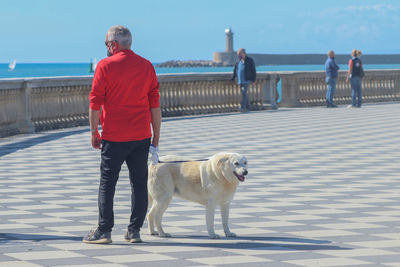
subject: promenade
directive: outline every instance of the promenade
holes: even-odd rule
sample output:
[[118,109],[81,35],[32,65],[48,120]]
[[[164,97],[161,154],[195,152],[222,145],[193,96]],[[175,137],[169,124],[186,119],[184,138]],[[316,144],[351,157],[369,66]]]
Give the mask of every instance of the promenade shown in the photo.
[[[0,139],[0,266],[247,266],[400,266],[400,103],[366,104],[360,109],[348,109],[343,106],[335,109],[321,108],[282,108],[277,110],[169,118],[164,119],[161,132],[160,155],[174,154],[200,159],[221,151],[231,151],[246,155],[249,161],[249,174],[244,182],[240,184],[231,206],[230,227],[239,237],[211,240],[207,237],[204,207],[175,198],[164,216],[164,229],[174,237],[161,238],[147,234],[147,221],[142,231],[143,244],[130,244],[123,240],[130,214],[130,191],[127,168],[123,166],[118,185],[114,205],[116,224],[112,234],[113,243],[109,245],[88,245],[81,242],[82,237],[96,224],[100,153],[91,148],[89,127],[79,127]],[[215,225],[216,233],[223,235],[220,216],[217,209]]]

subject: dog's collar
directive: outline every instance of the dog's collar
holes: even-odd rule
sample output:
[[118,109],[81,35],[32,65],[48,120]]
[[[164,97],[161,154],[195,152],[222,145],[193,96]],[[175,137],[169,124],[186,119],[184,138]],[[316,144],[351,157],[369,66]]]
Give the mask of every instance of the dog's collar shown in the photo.
[[190,162],[205,161],[209,160],[207,157],[206,159],[190,160],[174,161],[160,161],[159,159],[158,163],[181,163]]

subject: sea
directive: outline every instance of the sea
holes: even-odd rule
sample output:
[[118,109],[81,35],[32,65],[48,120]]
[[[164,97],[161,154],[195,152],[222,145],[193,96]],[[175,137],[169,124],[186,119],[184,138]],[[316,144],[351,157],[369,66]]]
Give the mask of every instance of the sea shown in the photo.
[[[75,76],[79,76],[94,75],[90,71],[90,63],[17,63],[15,69],[10,71],[7,64],[0,64],[0,79],[15,78],[46,77]],[[179,67],[174,68],[156,67],[155,68],[157,74],[178,73],[193,73],[216,72],[225,72],[232,73],[233,67]],[[257,66],[257,71],[323,71],[325,68],[323,64],[319,65],[275,65]],[[400,69],[400,64],[374,65],[369,65],[365,64],[363,69]],[[345,65],[339,65],[341,70],[347,70],[349,66]]]

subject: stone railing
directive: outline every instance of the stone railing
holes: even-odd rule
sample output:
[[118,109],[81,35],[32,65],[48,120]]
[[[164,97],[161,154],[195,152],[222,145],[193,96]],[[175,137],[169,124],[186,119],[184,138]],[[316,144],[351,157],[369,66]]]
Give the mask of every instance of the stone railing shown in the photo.
[[24,79],[0,79],[0,137],[5,136],[22,133],[32,133],[37,131],[83,125],[88,124],[88,97],[91,87],[92,77],[87,76],[83,77],[36,78]]
[[[84,125],[88,125],[88,96],[91,89],[92,76],[83,76],[81,77],[33,78],[25,79],[0,79],[0,137],[22,133],[32,133],[36,131]],[[160,87],[160,101],[163,117],[239,111],[240,91],[237,85],[230,81],[231,74],[225,73],[202,73],[198,74],[166,74],[158,76]],[[253,109],[276,108],[275,100],[277,83],[279,79],[277,74],[260,73],[256,83],[250,86],[249,98]]]
[[[240,108],[241,93],[238,85],[231,81],[232,74],[226,73],[198,73],[196,74],[172,74],[158,75],[158,79],[160,84],[160,103],[162,110],[163,116],[173,116],[218,113],[238,111]],[[249,93],[249,98],[252,109],[257,110],[269,108],[277,109],[275,100],[277,83],[279,79],[277,74],[260,73],[258,74],[256,83],[250,86]]]
[[[279,75],[281,80],[282,96],[282,100],[279,106],[292,107],[298,107],[319,106],[327,104],[325,98],[327,87],[325,80],[325,72],[280,72]],[[370,103],[383,102],[400,101],[400,70],[365,70],[365,76],[362,80],[362,95],[363,103]],[[336,92],[334,96],[334,102],[337,104],[351,104],[351,88],[349,83],[346,83],[346,71],[340,71],[337,83]]]
[[[83,125],[88,125],[88,96],[91,89],[92,76],[82,76],[80,77],[34,78],[24,79],[0,79],[0,137],[22,133],[31,133],[37,131]],[[160,101],[163,117],[174,116],[229,112],[238,111],[241,95],[240,90],[234,82],[230,81],[231,73],[193,73],[191,74],[164,74],[158,75],[160,86]],[[301,107],[325,105],[326,84],[325,84],[325,72],[262,72],[257,74],[257,82],[250,86],[249,99],[254,110],[277,108],[275,101],[277,84],[280,79],[282,92],[280,106],[291,107]],[[363,102],[400,101],[400,70],[368,70],[363,80]],[[345,82],[345,71],[339,73],[336,92],[334,100],[337,104],[347,104],[351,102],[351,92],[350,85]]]

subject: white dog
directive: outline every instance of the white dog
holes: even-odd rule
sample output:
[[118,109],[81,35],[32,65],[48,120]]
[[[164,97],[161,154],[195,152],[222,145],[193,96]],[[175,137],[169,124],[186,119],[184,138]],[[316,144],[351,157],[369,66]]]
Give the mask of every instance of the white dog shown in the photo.
[[148,181],[149,201],[150,210],[148,216],[148,221],[150,234],[155,235],[154,224],[157,228],[160,237],[169,237],[170,235],[164,232],[161,225],[162,217],[169,205],[174,195],[176,195],[184,199],[199,203],[206,206],[206,221],[208,234],[211,239],[220,238],[214,231],[214,215],[216,205],[220,206],[223,227],[226,237],[235,237],[236,235],[230,231],[228,226],[229,210],[230,203],[233,198],[237,185],[245,180],[245,175],[247,175],[247,160],[244,156],[234,153],[218,153],[210,158],[206,161],[184,161],[183,157],[167,156],[160,158],[160,160],[167,163],[160,163],[149,166],[149,177]]

